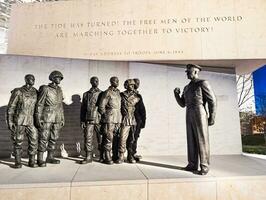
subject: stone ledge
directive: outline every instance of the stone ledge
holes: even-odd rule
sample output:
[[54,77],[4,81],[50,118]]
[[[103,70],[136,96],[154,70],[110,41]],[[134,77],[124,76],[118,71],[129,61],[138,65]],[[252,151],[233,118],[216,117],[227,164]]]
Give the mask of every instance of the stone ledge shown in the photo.
[[262,200],[266,199],[266,192],[264,189],[266,185],[266,160],[258,159],[240,155],[227,155],[223,156],[212,156],[211,172],[206,176],[201,176],[181,170],[181,166],[186,165],[186,158],[183,156],[170,156],[144,157],[143,161],[137,164],[131,164],[125,163],[121,165],[114,165],[110,166],[95,162],[85,165],[80,165],[72,160],[66,159],[61,159],[61,165],[49,165],[45,168],[38,168],[34,169],[24,166],[20,169],[14,169],[10,167],[11,164],[9,160],[1,161],[0,170],[0,200],[25,199],[43,199],[47,200],[54,199],[77,199],[81,200],[91,198],[95,200],[100,199],[134,200],[137,199],[146,200],[173,199],[184,199],[225,200],[230,199],[243,200],[248,199],[257,200]]

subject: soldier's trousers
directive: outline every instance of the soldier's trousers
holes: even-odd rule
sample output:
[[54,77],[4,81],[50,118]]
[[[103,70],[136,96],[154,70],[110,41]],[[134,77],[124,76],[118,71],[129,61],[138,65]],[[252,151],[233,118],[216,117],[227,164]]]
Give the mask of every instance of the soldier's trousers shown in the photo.
[[49,151],[54,151],[55,149],[56,141],[58,140],[59,136],[59,132],[61,128],[61,125],[58,123],[44,123],[44,124],[40,131],[39,132],[39,144],[38,151],[42,152]]
[[121,132],[120,132],[119,149],[118,148],[119,153],[125,153],[126,149],[128,150],[128,154],[133,155],[133,150],[132,146],[134,141],[134,130],[135,126],[130,126],[122,125]]
[[137,144],[140,133],[141,132],[140,123],[137,123],[136,128],[135,126],[134,139],[132,145],[132,152],[134,156],[137,152]]
[[104,150],[110,152],[112,151],[113,143],[114,136],[116,136],[119,130],[119,128],[120,124],[110,123],[107,123],[103,124],[104,128],[103,126],[104,136]]
[[84,130],[84,148],[85,152],[90,152],[90,154],[93,150],[93,134],[95,133],[97,134],[98,146],[99,151],[100,149],[101,144],[100,129],[100,125],[98,124],[92,124],[88,123],[87,122],[86,127]]
[[193,166],[198,166],[199,160],[201,168],[208,168],[209,164],[210,155],[209,144],[208,123],[208,119],[207,114],[203,106],[199,105],[200,106],[195,106],[191,108],[187,108],[186,115],[187,140],[188,159],[188,163]]
[[36,129],[33,125],[27,126],[22,126],[18,125],[16,131],[14,132],[12,132],[11,137],[13,144],[14,152],[15,154],[21,151],[22,147],[22,145],[24,138],[25,133],[28,139],[28,154],[30,155],[34,155],[37,153],[38,143],[38,133]]

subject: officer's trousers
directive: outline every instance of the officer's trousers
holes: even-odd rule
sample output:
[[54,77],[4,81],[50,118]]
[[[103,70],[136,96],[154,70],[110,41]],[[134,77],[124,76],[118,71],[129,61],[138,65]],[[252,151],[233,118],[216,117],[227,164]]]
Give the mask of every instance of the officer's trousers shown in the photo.
[[206,111],[203,105],[197,105],[199,106],[187,107],[186,113],[186,117],[187,139],[188,161],[189,165],[191,165],[197,167],[200,160],[200,167],[203,168],[208,168],[209,164],[210,154],[209,144],[208,123],[208,119]]
[[37,153],[38,143],[38,133],[36,129],[33,125],[25,126],[18,125],[15,132],[12,132],[11,137],[11,138],[13,142],[14,152],[15,154],[21,151],[24,137],[25,133],[28,139],[28,154],[30,155],[34,155]]
[[61,128],[61,125],[58,123],[44,123],[44,124],[40,131],[39,132],[39,144],[38,151],[42,152],[49,151],[54,151],[55,149],[56,141],[58,140],[59,136],[59,132]]

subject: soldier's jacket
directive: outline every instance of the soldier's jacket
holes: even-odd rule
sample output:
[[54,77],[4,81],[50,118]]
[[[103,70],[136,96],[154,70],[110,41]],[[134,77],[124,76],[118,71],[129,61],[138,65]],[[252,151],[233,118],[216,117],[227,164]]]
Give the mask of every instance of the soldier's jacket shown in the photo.
[[55,87],[51,84],[47,85],[45,85],[41,86],[39,90],[37,103],[36,106],[36,114],[35,112],[36,117],[40,120],[42,120],[47,123],[60,123],[64,122],[64,114],[62,100],[63,102],[63,94],[61,89],[59,86]]
[[209,81],[198,79],[196,81],[192,81],[186,86],[185,86],[181,99],[187,108],[194,108],[200,105],[206,106],[206,103],[208,103],[209,116],[210,114],[214,119],[214,117],[216,113],[216,99],[215,95],[212,90],[208,82]]
[[137,90],[135,91],[137,95],[140,100],[138,102],[135,107],[135,111],[134,113],[136,120],[137,124],[139,124],[140,128],[145,128],[146,120],[146,111],[143,101],[142,97]]
[[122,124],[126,126],[136,125],[136,121],[134,113],[136,104],[138,103],[140,99],[134,91],[131,92],[125,91],[121,93],[121,106],[122,120]]
[[121,111],[121,100],[120,91],[117,89],[111,86],[107,89],[107,90],[103,92],[102,96],[99,103],[99,107],[98,109],[100,113],[102,118],[101,121],[103,123],[121,123],[122,118]]
[[91,88],[91,89],[83,94],[82,102],[81,106],[80,119],[81,122],[88,122],[98,124],[100,121],[100,114],[98,111],[98,106],[97,104],[99,96],[102,91],[100,89],[96,88]]
[[12,93],[8,104],[7,113],[7,120],[9,124],[13,123],[17,125],[29,126],[34,124],[34,117],[33,119],[35,107],[37,99],[37,90],[33,87],[32,86],[29,90],[26,86],[22,86],[24,87],[14,89],[11,93]]

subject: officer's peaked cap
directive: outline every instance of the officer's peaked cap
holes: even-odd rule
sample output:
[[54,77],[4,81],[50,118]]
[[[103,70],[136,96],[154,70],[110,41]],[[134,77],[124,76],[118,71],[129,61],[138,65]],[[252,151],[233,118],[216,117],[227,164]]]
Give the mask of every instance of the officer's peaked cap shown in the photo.
[[63,79],[63,74],[59,71],[55,71],[51,72],[49,76],[49,80],[51,80],[51,81],[56,77],[61,77],[59,78]]

